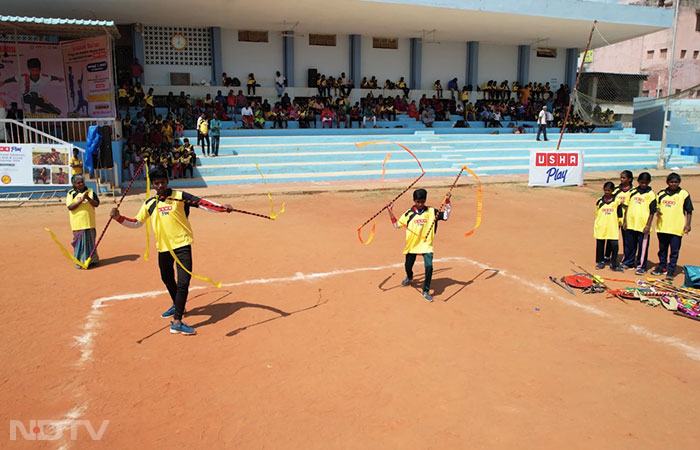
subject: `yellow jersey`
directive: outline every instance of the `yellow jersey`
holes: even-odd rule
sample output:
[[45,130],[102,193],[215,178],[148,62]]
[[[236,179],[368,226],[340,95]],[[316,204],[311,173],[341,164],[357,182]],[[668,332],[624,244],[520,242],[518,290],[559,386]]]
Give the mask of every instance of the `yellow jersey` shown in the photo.
[[[79,206],[72,210],[69,210],[71,229],[75,231],[95,228],[95,208],[87,201],[83,201]],[[86,196],[99,203],[99,199],[97,195],[92,189],[88,188],[81,193],[74,189],[69,190],[66,197],[66,206],[68,206],[74,202],[77,196],[82,195],[84,199]]]
[[680,187],[678,191],[672,194],[666,189],[659,191],[657,195],[658,206],[658,212],[662,214],[657,219],[656,229],[657,233],[664,233],[682,236],[686,221],[686,213],[692,213],[693,207],[689,193]]
[[594,239],[617,240],[619,237],[619,224],[618,219],[622,214],[621,202],[619,197],[612,196],[608,203],[602,196],[596,203],[596,213],[594,225]]
[[[161,229],[168,240],[173,250],[192,244],[194,240],[191,226],[188,217],[191,203],[194,207],[201,199],[185,192],[169,189],[165,197],[176,200],[160,200],[155,197],[148,198],[141,207],[135,219],[144,224],[148,218],[157,213],[157,217],[152,217],[153,230],[156,236],[156,247],[159,252],[167,252],[168,248],[161,234]],[[177,200],[186,200],[186,202]]]
[[[613,191],[612,195],[615,197],[620,199],[620,205],[625,205],[628,197],[632,190],[632,186],[629,186],[627,190],[622,190],[619,185]],[[619,223],[621,227],[623,222],[623,218],[622,215],[619,219]]]
[[642,232],[645,228],[650,215],[656,212],[657,206],[656,195],[649,186],[642,192],[638,187],[631,190],[625,202],[627,206],[626,218],[627,224],[627,229]]
[[[81,174],[83,173],[83,168],[81,159],[77,157],[71,157],[70,161],[71,169],[71,173],[72,175]],[[73,166],[77,165],[77,167]]]
[[[422,211],[418,211],[413,207],[407,211],[397,220],[400,227],[406,228],[406,245],[402,254],[421,254],[433,252],[433,243],[438,220],[444,220],[444,214],[431,207],[425,207]],[[432,224],[434,225],[430,229],[426,229]]]

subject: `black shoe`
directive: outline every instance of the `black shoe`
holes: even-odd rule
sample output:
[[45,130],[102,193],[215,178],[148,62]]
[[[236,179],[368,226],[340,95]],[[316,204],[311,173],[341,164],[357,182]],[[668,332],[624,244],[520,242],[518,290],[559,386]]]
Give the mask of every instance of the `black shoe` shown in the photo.
[[620,266],[610,266],[610,269],[615,272],[624,272],[623,268]]
[[544,141],[549,141],[549,139],[544,139]]
[[656,268],[650,272],[652,276],[653,275],[656,276],[661,276],[666,275],[667,271],[667,269]]
[[402,287],[403,286],[408,286],[412,280],[407,277],[401,282]]
[[598,263],[594,268],[599,270],[604,268],[605,267],[605,263],[603,262]]
[[675,275],[671,273],[667,273],[665,279],[668,281],[673,281],[673,280],[675,276]]

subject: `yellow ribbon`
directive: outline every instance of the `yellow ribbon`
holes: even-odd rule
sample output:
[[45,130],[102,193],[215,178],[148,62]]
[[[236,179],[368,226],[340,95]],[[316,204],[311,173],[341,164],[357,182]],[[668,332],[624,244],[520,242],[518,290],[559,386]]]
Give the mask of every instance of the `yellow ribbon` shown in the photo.
[[156,202],[156,208],[154,212],[155,215],[154,220],[154,230],[156,237],[164,243],[168,251],[178,265],[194,278],[207,282],[218,288],[221,288],[221,282],[216,282],[209,278],[195,274],[186,268],[181,262],[174,252],[167,235],[165,232],[164,227],[160,226],[159,219],[160,215],[157,206],[158,199]]
[[464,165],[463,168],[471,175],[475,178],[478,183],[477,200],[477,212],[476,223],[472,229],[466,233],[465,232],[465,237],[471,236],[481,224],[482,216],[483,203],[482,199],[483,195],[482,188],[482,184],[479,178],[468,166]]
[[59,241],[57,237],[53,231],[48,228],[44,228],[50,235],[53,240],[59,248],[60,250],[68,259],[84,269],[87,269],[89,262],[81,262],[70,253]]
[[[158,206],[158,199],[155,199],[156,205],[154,212],[153,223],[154,233],[157,239],[164,243],[167,249],[177,264],[184,270],[194,278],[207,282],[218,288],[222,287],[220,282],[216,282],[209,278],[195,274],[185,267],[173,251],[172,246],[164,229],[158,222],[159,214],[157,206]],[[149,232],[151,216],[149,216],[145,222],[146,232],[146,249],[144,257],[147,262],[149,258],[150,238],[150,230]],[[150,193],[151,189],[148,163],[146,163],[146,199],[150,198]]]
[[274,213],[274,209],[272,197],[267,183],[263,175],[263,174],[259,168],[258,163],[255,163],[255,166],[259,173],[268,191],[267,195],[269,199],[271,211],[269,216],[271,220],[275,220],[277,216],[278,216],[285,212],[285,204],[283,203],[280,211],[276,214]]

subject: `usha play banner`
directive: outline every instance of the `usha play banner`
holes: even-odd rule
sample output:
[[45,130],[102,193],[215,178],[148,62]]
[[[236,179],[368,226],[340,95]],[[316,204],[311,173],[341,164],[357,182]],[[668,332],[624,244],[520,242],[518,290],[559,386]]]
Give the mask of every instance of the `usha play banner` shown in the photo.
[[70,162],[69,146],[45,144],[8,144],[0,143],[0,186],[45,186],[54,188],[70,186]]
[[574,185],[583,185],[584,164],[583,159],[584,156],[582,151],[553,151],[531,150],[530,156],[529,175],[529,186],[547,186],[554,187]]
[[110,39],[106,36],[100,36],[61,43],[62,54],[65,76],[70,117],[84,117],[107,118],[115,117],[116,113],[114,97],[114,90],[111,47]]

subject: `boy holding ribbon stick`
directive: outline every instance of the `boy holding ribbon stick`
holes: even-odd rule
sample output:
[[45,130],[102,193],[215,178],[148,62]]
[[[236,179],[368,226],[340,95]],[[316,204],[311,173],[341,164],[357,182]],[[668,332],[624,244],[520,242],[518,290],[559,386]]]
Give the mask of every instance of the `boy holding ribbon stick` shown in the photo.
[[429,294],[433,270],[433,242],[435,233],[437,229],[437,220],[448,220],[451,210],[450,197],[452,193],[448,193],[444,202],[444,210],[439,210],[425,205],[428,192],[424,189],[416,189],[413,194],[414,205],[397,220],[393,212],[391,203],[387,208],[394,228],[406,228],[406,245],[404,249],[406,278],[402,282],[403,287],[409,285],[413,277],[413,268],[417,255],[423,255],[425,270],[425,278],[423,286],[423,296],[427,301],[432,302],[434,298]]
[[[193,335],[197,332],[190,326],[182,322],[192,271],[192,256],[191,245],[194,241],[192,229],[188,219],[190,206],[210,211],[231,213],[234,209],[229,205],[220,205],[205,199],[201,199],[185,192],[173,190],[168,187],[168,174],[166,168],[158,167],[149,173],[153,187],[156,192],[156,196],[148,198],[141,207],[135,219],[122,216],[117,208],[112,209],[110,216],[124,226],[131,228],[140,228],[150,217],[153,221],[153,229],[156,236],[156,247],[158,251],[158,261],[162,280],[170,294],[173,304],[161,317],[166,318],[172,317],[170,332],[176,334]],[[174,267],[177,263],[177,283],[175,279]]]

